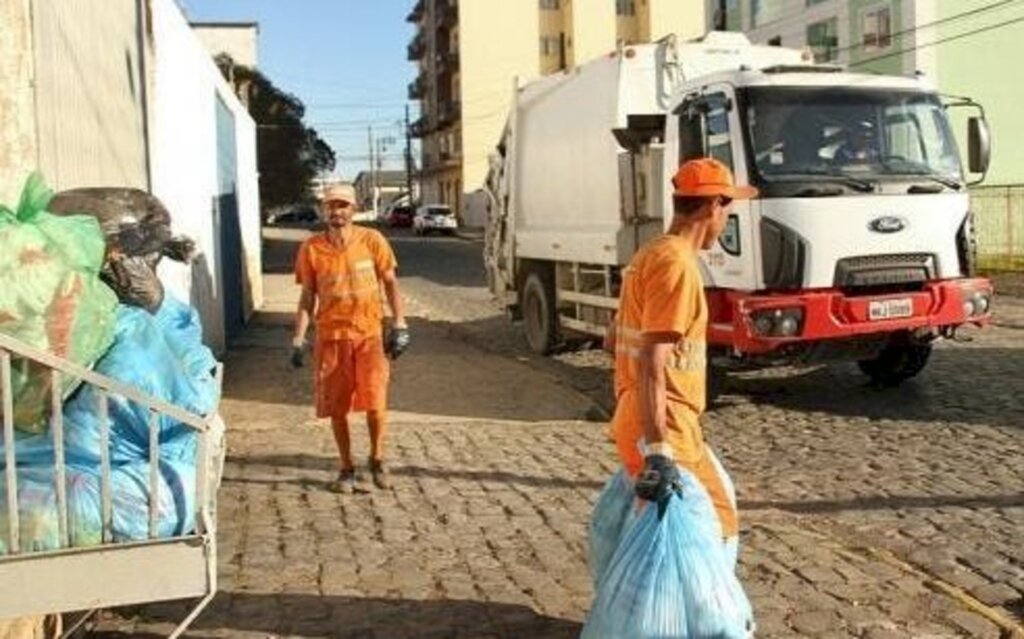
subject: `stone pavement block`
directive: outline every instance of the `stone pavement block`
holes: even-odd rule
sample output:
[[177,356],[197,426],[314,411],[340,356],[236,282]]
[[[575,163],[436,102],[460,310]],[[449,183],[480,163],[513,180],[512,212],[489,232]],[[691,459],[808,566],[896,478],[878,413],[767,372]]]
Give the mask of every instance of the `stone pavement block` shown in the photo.
[[1018,607],[1022,604],[1022,593],[1016,589],[1006,584],[998,583],[994,584],[986,584],[975,588],[970,591],[971,594],[985,604],[995,606]]
[[977,639],[1000,639],[1002,635],[1001,629],[980,615],[970,612],[962,610],[954,612],[950,615],[950,619],[954,624],[965,632],[971,637]]

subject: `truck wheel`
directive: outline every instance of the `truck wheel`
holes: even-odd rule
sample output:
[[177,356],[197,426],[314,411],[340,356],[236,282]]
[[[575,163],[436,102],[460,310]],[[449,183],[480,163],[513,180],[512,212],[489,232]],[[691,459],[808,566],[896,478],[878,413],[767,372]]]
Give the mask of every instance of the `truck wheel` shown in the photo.
[[859,368],[876,384],[885,387],[894,387],[919,374],[925,367],[932,351],[932,344],[915,343],[901,340],[890,342],[875,359],[858,361]]
[[553,297],[553,287],[547,285],[542,275],[536,272],[530,272],[527,277],[523,286],[521,301],[526,338],[531,350],[542,355],[549,355],[553,350],[558,338],[557,319]]
[[706,367],[705,381],[706,385],[706,400],[705,411],[712,411],[719,397],[725,391],[726,375],[725,371],[718,367],[712,365],[709,357]]

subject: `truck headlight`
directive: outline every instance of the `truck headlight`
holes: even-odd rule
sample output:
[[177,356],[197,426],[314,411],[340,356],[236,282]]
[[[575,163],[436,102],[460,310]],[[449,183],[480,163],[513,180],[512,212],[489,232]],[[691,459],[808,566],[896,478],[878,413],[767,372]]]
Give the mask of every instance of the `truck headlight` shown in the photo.
[[755,311],[752,316],[754,332],[763,337],[794,337],[799,335],[802,331],[804,319],[804,309],[799,307],[788,308],[770,309]]
[[990,311],[992,299],[992,292],[988,289],[965,289],[963,292],[963,310],[966,317],[971,317],[984,315]]

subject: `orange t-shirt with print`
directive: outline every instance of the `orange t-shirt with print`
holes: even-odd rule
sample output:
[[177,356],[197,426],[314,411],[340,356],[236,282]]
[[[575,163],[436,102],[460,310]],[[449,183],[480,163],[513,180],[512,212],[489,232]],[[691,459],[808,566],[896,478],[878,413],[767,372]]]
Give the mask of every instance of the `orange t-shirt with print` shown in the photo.
[[635,476],[643,468],[643,455],[639,447],[644,435],[639,393],[639,357],[646,334],[674,334],[677,338],[665,370],[667,443],[671,445],[677,463],[693,473],[708,491],[719,515],[725,537],[736,535],[738,528],[735,510],[728,497],[724,483],[705,445],[700,423],[706,400],[706,341],[708,310],[696,253],[688,241],[677,236],[667,235],[652,241],[637,253],[625,273],[616,323],[616,348],[615,379],[617,406],[613,423],[619,456],[628,472]]
[[312,287],[318,297],[315,321],[317,340],[355,340],[380,336],[382,332],[383,300],[381,289],[382,276],[397,267],[397,260],[387,240],[378,231],[354,226],[351,236],[344,245],[332,243],[325,232],[303,242],[298,252],[295,268],[296,280],[300,285]]

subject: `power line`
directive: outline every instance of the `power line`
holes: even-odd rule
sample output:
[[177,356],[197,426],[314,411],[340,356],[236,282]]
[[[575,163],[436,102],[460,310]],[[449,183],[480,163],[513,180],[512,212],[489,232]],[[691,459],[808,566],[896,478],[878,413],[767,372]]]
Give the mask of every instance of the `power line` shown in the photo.
[[[1000,1],[959,14],[902,30],[890,34],[890,38],[895,38],[946,23],[1020,2],[1022,0],[1000,0]],[[849,51],[864,47],[865,43],[861,42],[835,49],[837,53]],[[880,59],[888,56],[881,56],[873,59]]]
[[887,58],[953,41],[1020,23],[1024,22],[1024,15],[1017,18],[977,29],[953,36],[951,36],[930,42],[902,49],[856,62],[849,66],[859,66]]

